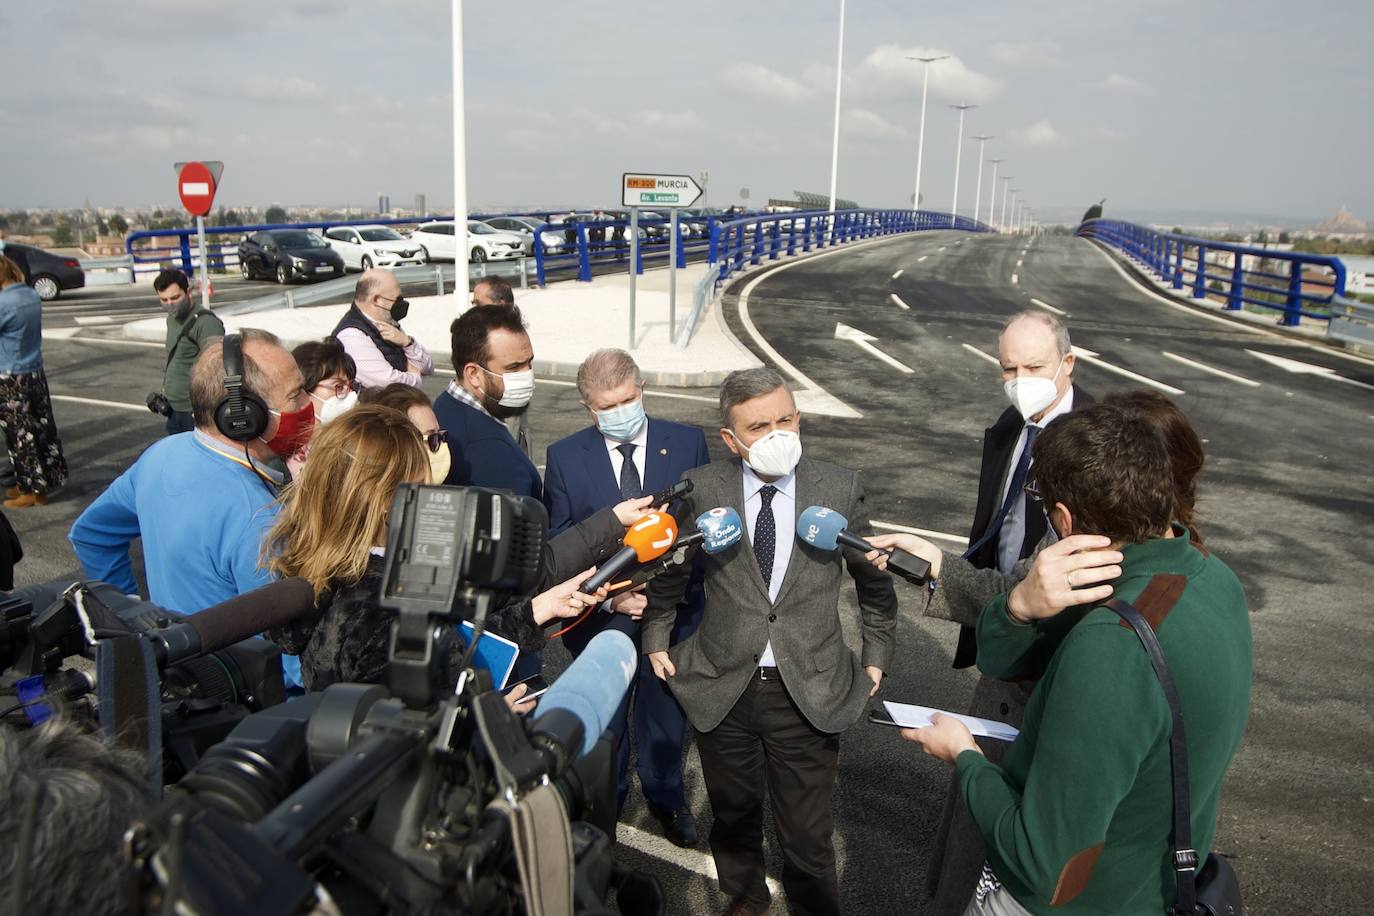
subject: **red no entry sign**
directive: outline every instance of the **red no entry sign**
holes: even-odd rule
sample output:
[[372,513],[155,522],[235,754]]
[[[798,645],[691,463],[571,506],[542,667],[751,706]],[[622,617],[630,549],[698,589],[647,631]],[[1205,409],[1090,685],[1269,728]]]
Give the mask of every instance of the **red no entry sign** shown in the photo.
[[216,190],[216,181],[210,169],[203,162],[187,162],[180,168],[178,175],[178,193],[185,208],[194,216],[202,217],[210,214]]

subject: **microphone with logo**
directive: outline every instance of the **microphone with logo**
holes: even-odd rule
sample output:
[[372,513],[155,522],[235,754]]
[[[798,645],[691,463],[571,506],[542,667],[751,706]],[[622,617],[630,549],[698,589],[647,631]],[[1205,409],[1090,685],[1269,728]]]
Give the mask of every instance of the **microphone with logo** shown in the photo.
[[612,583],[609,587],[612,593],[645,584],[665,572],[688,561],[692,555],[691,548],[698,545],[708,554],[722,553],[741,541],[743,534],[743,527],[737,511],[731,507],[718,507],[703,513],[695,519],[694,530],[678,538],[669,552],[657,559],[641,566],[626,578]]
[[[847,530],[848,520],[835,510],[818,506],[810,506],[798,516],[796,530],[798,538],[805,543],[823,550],[832,551],[844,546],[866,553],[875,549],[869,542]],[[898,548],[884,550],[888,555],[887,570],[917,585],[928,583],[930,576],[930,564],[922,558]]]
[[581,584],[579,591],[590,594],[610,582],[635,563],[648,563],[664,555],[677,541],[678,525],[672,516],[665,513],[650,513],[629,528],[623,540],[624,546],[609,559],[590,577]]

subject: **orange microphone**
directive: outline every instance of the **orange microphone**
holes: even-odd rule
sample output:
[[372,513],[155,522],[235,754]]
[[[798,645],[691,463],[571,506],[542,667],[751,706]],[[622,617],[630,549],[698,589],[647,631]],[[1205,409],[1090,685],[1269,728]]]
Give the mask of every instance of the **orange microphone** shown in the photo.
[[663,556],[677,541],[678,525],[671,515],[659,512],[649,514],[629,528],[623,541],[624,546],[609,559],[588,579],[581,584],[578,590],[589,595],[610,582],[623,571],[632,565],[646,563]]

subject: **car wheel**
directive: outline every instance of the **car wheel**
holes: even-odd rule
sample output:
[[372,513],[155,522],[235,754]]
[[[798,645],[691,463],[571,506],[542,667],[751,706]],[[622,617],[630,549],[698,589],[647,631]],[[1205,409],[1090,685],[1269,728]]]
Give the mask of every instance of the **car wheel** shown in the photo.
[[290,277],[289,273],[285,265],[278,263],[276,270],[276,279],[278,283],[284,285],[289,283]]
[[363,256],[360,261],[360,269],[363,271],[367,271],[373,267],[373,262],[369,256]]
[[248,280],[253,280],[253,273],[247,259],[240,258],[240,268],[243,279]]
[[484,248],[478,247],[474,247],[471,251],[470,261],[479,263],[487,261],[487,254]]
[[31,285],[42,301],[51,301],[58,298],[61,290],[60,285],[55,277],[45,274],[33,278]]

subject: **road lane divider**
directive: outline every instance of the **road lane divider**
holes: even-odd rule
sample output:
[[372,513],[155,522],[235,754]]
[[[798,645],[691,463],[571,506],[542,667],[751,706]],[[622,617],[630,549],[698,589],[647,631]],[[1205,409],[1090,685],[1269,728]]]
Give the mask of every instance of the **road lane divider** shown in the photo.
[[1150,386],[1169,394],[1178,396],[1185,395],[1185,391],[1167,384],[1101,360],[1096,352],[1077,346],[1073,346],[1072,351],[1079,360],[1098,367],[1104,370]]
[[910,307],[898,296],[894,293],[890,293],[890,298],[892,302],[904,310],[909,310]]
[[1260,387],[1261,383],[1239,375],[1222,370],[1168,351],[1161,351],[1165,357],[1182,364],[1232,381],[1252,387]]
[[1067,312],[1049,304],[1040,299],[1032,297],[1030,301],[1035,305],[1045,309],[1059,316],[1067,316]]
[[904,269],[899,269],[892,275],[891,279],[894,280],[898,279],[904,272]]
[[977,356],[997,366],[1000,371],[1001,364],[999,359],[974,346],[967,343],[960,344],[964,349]]
[[1013,273],[1011,276],[1011,285],[1019,285],[1019,278],[1017,273]]
[[843,323],[836,323],[834,335],[835,339],[851,341],[865,351],[905,374],[910,374],[915,371],[895,358],[884,352],[874,345],[878,338]]
[[147,408],[146,404],[134,404],[66,395],[50,394],[50,399],[54,401],[74,403],[147,413],[151,416],[156,416]]
[[1369,390],[1374,390],[1374,385],[1362,382],[1342,376],[1334,369],[1328,367],[1311,364],[1259,351],[1246,349],[1245,352],[1265,362],[1294,374],[1311,375],[1344,383]]
[[922,255],[917,259],[917,263],[920,263],[925,261],[929,256],[927,255]]

